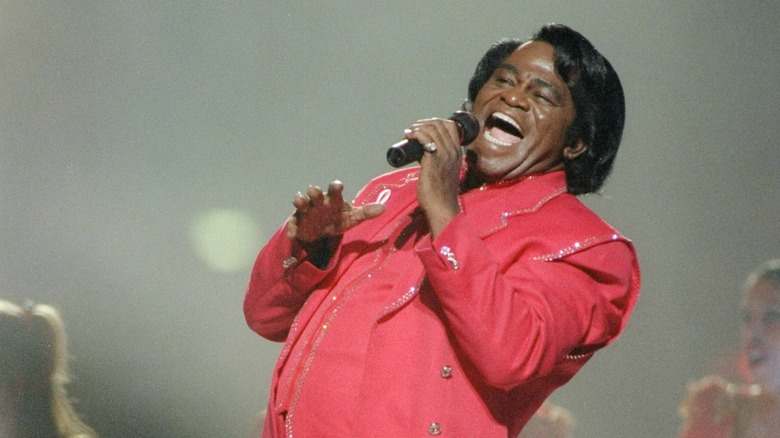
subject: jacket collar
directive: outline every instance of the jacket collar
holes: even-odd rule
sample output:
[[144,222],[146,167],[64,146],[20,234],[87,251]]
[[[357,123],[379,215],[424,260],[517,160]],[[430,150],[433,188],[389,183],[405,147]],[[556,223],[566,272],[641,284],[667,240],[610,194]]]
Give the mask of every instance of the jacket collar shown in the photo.
[[561,170],[544,174],[525,177],[515,180],[483,185],[461,195],[460,200],[461,209],[467,217],[472,218],[472,222],[479,230],[481,235],[487,235],[505,226],[507,218],[515,215],[531,213],[537,210],[548,201],[566,192],[566,184],[565,171]]

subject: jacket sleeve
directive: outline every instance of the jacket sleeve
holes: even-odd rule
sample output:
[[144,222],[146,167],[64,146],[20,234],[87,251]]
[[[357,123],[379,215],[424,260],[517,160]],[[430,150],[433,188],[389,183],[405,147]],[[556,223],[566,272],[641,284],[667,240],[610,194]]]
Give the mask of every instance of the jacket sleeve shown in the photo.
[[334,267],[339,254],[338,246],[324,271],[319,269],[307,260],[307,252],[295,241],[286,237],[286,223],[274,234],[260,252],[255,262],[245,294],[243,308],[247,323],[253,331],[270,340],[279,342],[284,341],[297,314],[312,290]]
[[[340,261],[342,238],[335,238],[332,243],[333,253],[325,269],[320,269],[307,260],[308,255],[305,249],[294,240],[286,237],[286,222],[275,233],[261,250],[254,264],[249,283],[245,293],[243,308],[246,321],[251,329],[265,338],[274,341],[281,342],[285,340],[296,316],[314,288],[334,270]],[[359,191],[352,205],[361,205],[367,201],[367,197],[376,194],[372,191],[383,178],[393,182],[405,174],[397,171],[385,176],[378,177]]]
[[622,329],[635,302],[638,286],[631,284],[636,265],[633,249],[626,241],[614,240],[587,248],[553,261],[543,261],[488,246],[478,235],[466,216],[458,214],[434,241],[424,240],[418,243],[417,251],[425,267],[429,282],[440,302],[447,322],[459,346],[478,369],[489,385],[508,390],[535,378],[549,375],[561,362],[575,355],[588,354],[613,341]]

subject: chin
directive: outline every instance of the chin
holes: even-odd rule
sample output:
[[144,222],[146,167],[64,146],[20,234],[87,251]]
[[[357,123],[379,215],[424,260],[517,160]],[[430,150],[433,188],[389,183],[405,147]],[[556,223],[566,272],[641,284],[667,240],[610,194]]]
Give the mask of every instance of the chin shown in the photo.
[[752,382],[758,384],[764,392],[776,394],[780,393],[780,372],[767,370],[752,370]]

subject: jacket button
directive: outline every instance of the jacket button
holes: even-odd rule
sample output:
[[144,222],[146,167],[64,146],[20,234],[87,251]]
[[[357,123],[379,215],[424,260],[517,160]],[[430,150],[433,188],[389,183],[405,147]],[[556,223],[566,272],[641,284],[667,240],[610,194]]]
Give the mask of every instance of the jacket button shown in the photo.
[[453,373],[452,367],[448,365],[445,365],[441,370],[441,377],[444,378],[450,378],[452,375],[452,371]]
[[440,435],[442,431],[441,426],[437,423],[433,422],[429,427],[428,431],[430,435]]

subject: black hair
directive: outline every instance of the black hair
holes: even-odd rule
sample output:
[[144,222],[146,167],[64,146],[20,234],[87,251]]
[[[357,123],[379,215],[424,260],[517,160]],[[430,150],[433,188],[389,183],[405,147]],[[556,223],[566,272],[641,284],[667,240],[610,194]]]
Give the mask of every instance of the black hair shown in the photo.
[[[530,40],[546,42],[554,47],[556,71],[567,85],[573,100],[576,114],[566,136],[566,146],[571,146],[580,141],[587,146],[587,150],[573,159],[564,160],[568,192],[576,195],[595,192],[601,188],[611,171],[621,141],[625,120],[625,101],[622,87],[619,77],[607,59],[601,55],[585,37],[567,26],[559,24],[547,24],[535,33]],[[468,85],[468,98],[463,108],[470,108],[483,85],[487,82],[497,68],[523,41],[516,39],[503,39],[493,44],[480,61]]]

